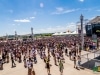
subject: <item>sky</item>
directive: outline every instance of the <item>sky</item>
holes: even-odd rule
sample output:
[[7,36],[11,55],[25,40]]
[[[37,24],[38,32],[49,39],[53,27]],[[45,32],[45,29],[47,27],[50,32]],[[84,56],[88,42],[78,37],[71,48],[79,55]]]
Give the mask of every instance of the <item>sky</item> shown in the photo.
[[80,15],[82,14],[84,16],[84,20],[87,19],[89,20],[95,17],[100,15],[100,0],[0,0],[0,36],[3,36],[7,34],[9,35],[13,35],[15,34],[15,30],[19,35],[30,34],[31,32],[31,27],[33,27],[33,30],[34,34],[39,33],[47,33],[64,32],[68,30],[73,31],[77,30],[76,29],[77,22],[81,21],[80,20]]

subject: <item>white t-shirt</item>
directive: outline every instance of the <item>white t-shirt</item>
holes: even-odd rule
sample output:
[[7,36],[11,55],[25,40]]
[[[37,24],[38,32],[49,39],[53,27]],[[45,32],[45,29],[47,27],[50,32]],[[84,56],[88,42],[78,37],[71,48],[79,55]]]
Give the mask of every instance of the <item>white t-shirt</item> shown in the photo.
[[29,69],[33,69],[32,68],[33,63],[30,61],[27,62],[27,66]]

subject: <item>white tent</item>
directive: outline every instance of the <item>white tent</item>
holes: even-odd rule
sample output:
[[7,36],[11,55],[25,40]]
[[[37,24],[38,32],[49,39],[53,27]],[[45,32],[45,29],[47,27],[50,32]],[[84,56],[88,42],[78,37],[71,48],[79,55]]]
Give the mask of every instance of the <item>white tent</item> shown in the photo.
[[70,32],[59,32],[57,33],[52,34],[54,35],[68,35],[72,33]]
[[57,32],[52,35],[60,35],[60,33],[57,33]]
[[53,35],[58,35],[58,33],[54,33]]
[[75,31],[70,34],[79,34]]

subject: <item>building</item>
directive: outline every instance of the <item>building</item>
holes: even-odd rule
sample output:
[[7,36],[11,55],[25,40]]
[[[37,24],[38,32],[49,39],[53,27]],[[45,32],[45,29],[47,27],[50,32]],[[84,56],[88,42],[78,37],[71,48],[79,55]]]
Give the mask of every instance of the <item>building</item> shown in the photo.
[[86,32],[87,37],[88,36],[92,36],[92,34],[97,34],[95,35],[100,36],[100,16],[98,16],[88,22],[86,26],[85,25]]

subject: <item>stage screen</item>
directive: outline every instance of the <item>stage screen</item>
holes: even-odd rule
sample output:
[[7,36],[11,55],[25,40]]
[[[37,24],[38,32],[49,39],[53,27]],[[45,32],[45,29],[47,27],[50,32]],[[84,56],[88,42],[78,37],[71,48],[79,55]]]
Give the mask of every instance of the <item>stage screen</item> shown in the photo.
[[95,25],[92,30],[94,34],[100,35],[100,25]]

